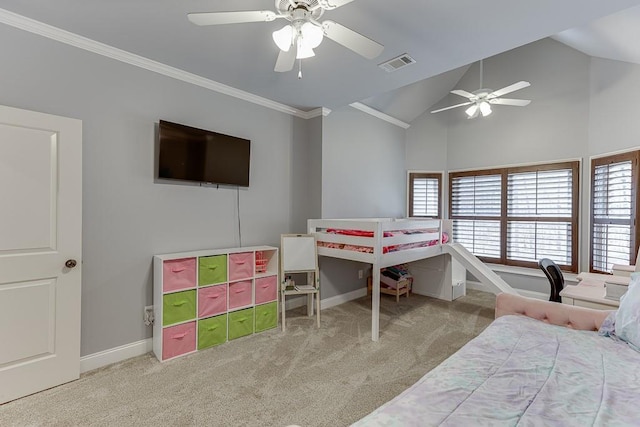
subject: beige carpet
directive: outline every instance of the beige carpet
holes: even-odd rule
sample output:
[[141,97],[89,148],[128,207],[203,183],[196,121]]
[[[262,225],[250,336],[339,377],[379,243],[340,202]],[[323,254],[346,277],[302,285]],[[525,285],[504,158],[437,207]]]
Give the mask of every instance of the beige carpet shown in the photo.
[[322,311],[321,329],[315,328],[315,318],[307,318],[302,308],[288,312],[286,334],[277,329],[236,340],[208,350],[161,364],[151,353],[84,374],[77,381],[0,406],[0,426],[7,426],[257,426],[346,426],[364,416],[405,389],[483,330],[493,320],[494,294],[469,290],[467,296],[450,303],[416,295],[396,301],[392,296],[381,296],[380,342],[370,341],[370,299],[364,298]]

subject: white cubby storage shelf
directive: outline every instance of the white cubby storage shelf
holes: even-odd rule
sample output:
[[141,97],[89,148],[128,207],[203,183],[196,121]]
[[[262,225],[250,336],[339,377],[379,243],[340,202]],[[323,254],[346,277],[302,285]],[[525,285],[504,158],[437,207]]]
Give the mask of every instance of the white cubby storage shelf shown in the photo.
[[153,350],[158,360],[164,361],[222,344],[231,340],[277,327],[278,317],[278,248],[269,246],[257,246],[223,249],[216,249],[157,255],[153,257],[154,270],[153,287],[154,303]]

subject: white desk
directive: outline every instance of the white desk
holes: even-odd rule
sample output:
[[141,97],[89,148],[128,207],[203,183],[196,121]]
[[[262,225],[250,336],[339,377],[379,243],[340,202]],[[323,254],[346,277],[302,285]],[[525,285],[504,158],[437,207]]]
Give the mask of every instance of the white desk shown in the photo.
[[582,283],[585,279],[589,282],[605,282],[616,283],[625,285],[629,284],[631,279],[629,275],[616,275],[596,273],[582,272],[576,276],[579,282]]
[[568,285],[559,293],[562,298],[562,303],[572,305],[590,308],[606,310],[613,310],[617,309],[619,305],[619,301],[609,299],[605,298],[605,292],[604,281],[585,277],[580,281],[578,285]]

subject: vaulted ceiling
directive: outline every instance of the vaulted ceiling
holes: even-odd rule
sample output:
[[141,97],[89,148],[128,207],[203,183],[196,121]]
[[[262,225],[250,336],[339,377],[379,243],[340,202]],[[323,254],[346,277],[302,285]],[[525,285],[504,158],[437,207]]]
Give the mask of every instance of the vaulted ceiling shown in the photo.
[[[640,23],[640,0],[542,0],[530,1],[494,0],[462,0],[446,1],[424,0],[355,0],[339,8],[325,12],[322,19],[331,19],[385,45],[382,54],[371,61],[326,38],[315,50],[316,56],[302,61],[303,79],[297,77],[297,64],[293,71],[279,74],[273,70],[278,52],[270,34],[283,26],[283,20],[201,27],[190,23],[185,15],[190,12],[253,10],[275,10],[274,0],[109,0],[0,0],[0,22],[20,27],[25,19],[34,20],[193,74],[303,111],[324,107],[331,109],[359,102],[409,122],[444,96],[456,83],[471,63],[549,36],[591,55],[640,63],[640,45],[629,41],[638,40]],[[389,74],[377,65],[406,53],[417,62]]]

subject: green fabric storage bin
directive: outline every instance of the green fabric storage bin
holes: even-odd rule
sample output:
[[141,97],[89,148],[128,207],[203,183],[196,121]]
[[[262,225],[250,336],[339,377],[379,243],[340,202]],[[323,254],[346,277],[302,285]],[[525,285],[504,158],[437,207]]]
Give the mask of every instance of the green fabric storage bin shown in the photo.
[[227,341],[227,315],[225,314],[209,318],[198,320],[198,350],[200,350],[224,343]]
[[277,302],[272,302],[266,304],[255,306],[255,331],[259,332],[263,331],[277,327]]
[[228,314],[228,336],[229,340],[235,339],[244,336],[251,335],[254,330],[254,307],[233,312]]
[[222,283],[227,282],[227,255],[214,255],[216,256],[200,257],[198,261],[198,269],[199,273],[198,278],[198,282],[199,286]]
[[196,317],[196,290],[183,291],[163,295],[163,317],[162,322],[163,326],[169,325],[197,318]]

